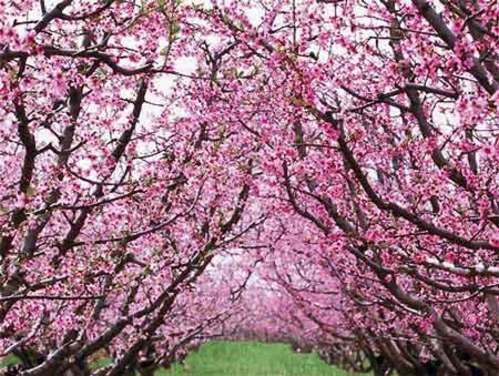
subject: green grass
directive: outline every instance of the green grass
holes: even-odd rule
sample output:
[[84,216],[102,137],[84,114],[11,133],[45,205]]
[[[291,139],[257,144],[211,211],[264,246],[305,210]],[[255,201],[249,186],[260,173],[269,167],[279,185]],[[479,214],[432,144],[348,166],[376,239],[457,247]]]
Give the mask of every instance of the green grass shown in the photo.
[[157,371],[156,376],[339,376],[354,375],[325,364],[316,354],[302,354],[294,353],[288,345],[282,344],[265,344],[253,342],[211,342],[201,347],[200,351],[190,355],[185,362],[185,366],[175,365],[170,371]]
[[0,368],[7,367],[10,365],[15,365],[19,363],[18,359],[14,356],[10,355],[9,356],[2,358],[0,358]]
[[[198,352],[190,354],[183,365],[176,364],[169,370],[156,371],[155,376],[333,376],[362,375],[349,373],[330,366],[325,363],[315,354],[299,354],[292,351],[289,345],[281,344],[269,344],[254,342],[234,342],[219,341],[204,344]],[[0,359],[0,368],[8,365],[18,363],[15,357]],[[93,366],[102,366],[109,364],[109,359],[102,359]]]

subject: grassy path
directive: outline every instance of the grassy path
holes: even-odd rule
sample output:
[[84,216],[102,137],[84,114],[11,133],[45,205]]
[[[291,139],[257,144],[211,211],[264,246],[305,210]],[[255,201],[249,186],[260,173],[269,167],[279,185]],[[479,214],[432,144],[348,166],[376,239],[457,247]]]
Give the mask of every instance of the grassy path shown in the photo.
[[282,344],[266,344],[251,342],[213,342],[202,346],[199,352],[190,355],[185,362],[185,366],[175,365],[171,370],[158,372],[156,376],[341,376],[354,375],[329,366],[320,360],[316,354],[299,354],[292,352],[289,346]]
[[[293,352],[289,346],[284,344],[269,344],[253,342],[228,342],[221,341],[204,344],[199,351],[189,355],[183,365],[176,364],[169,370],[156,371],[155,376],[351,376],[355,375],[327,365],[315,354],[300,354]],[[0,368],[8,365],[17,363],[17,359],[12,357],[5,359],[0,359]],[[108,364],[109,360],[104,359],[100,361]],[[370,375],[362,374],[364,376]]]

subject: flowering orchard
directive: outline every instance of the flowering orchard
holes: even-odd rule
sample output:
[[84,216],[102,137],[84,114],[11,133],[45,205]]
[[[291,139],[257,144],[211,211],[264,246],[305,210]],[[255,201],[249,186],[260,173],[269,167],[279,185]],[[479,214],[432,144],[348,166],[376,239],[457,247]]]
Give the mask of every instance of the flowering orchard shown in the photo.
[[0,0],[0,176],[0,356],[15,355],[21,363],[6,373],[24,375],[149,375],[181,358],[201,342],[218,336],[290,341],[296,349],[315,349],[332,365],[383,375],[395,370],[401,375],[495,375],[499,373],[499,56],[499,2],[492,0],[206,0]]

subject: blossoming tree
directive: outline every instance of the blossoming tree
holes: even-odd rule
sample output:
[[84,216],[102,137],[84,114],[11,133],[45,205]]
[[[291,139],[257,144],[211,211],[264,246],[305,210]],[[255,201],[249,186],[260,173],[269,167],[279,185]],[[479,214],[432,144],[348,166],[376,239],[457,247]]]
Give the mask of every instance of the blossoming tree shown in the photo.
[[[138,370],[146,375],[188,350],[190,342],[240,329],[246,333],[267,333],[319,347],[327,360],[354,369],[363,369],[367,361],[379,376],[392,368],[404,375],[431,375],[437,369],[456,375],[499,372],[498,342],[499,156],[497,107],[499,103],[498,33],[499,4],[490,0],[263,1],[91,1],[0,1],[3,17],[0,36],[1,127],[0,131],[1,207],[1,353],[15,353],[23,360],[22,375],[74,374],[119,375]],[[108,366],[90,370],[91,360],[104,349],[114,361]]]

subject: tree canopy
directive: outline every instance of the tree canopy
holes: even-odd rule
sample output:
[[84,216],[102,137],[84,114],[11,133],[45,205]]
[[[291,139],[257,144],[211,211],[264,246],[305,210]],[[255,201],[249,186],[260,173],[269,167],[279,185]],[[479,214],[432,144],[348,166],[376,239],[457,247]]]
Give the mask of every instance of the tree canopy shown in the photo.
[[[22,361],[15,375],[150,375],[156,368],[168,366],[210,337],[251,338],[292,342],[297,349],[316,349],[328,362],[359,371],[371,369],[379,376],[394,368],[401,375],[434,375],[437,370],[453,375],[499,374],[499,120],[499,2],[491,0],[200,0],[0,0],[0,176],[0,356],[14,354]],[[112,363],[95,368],[95,358],[111,357]]]

